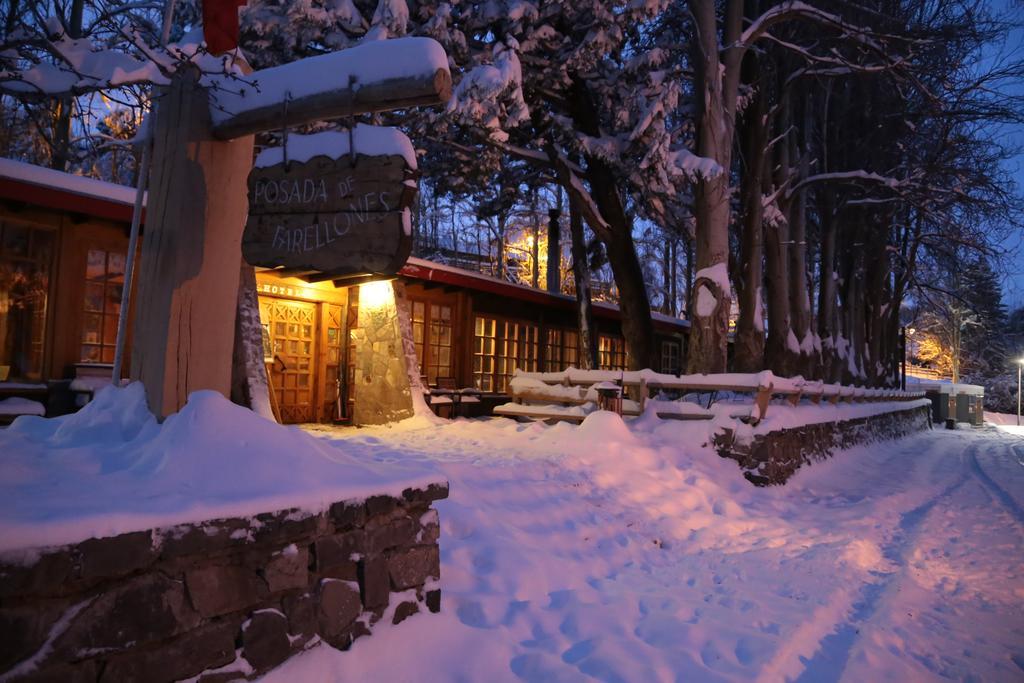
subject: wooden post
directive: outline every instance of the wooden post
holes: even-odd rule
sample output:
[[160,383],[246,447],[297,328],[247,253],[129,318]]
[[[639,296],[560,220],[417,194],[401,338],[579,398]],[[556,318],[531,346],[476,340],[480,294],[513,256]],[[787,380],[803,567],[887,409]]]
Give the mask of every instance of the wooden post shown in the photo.
[[225,143],[213,140],[207,91],[198,86],[198,72],[187,68],[176,74],[170,86],[161,94],[152,121],[154,137],[153,172],[139,275],[139,297],[136,309],[131,377],[144,383],[151,412],[162,418],[182,408],[190,392],[210,388],[230,397],[233,341],[241,259],[240,242],[247,211],[246,181],[252,163],[253,137],[248,135]]
[[765,418],[772,395],[773,386],[770,384],[766,386],[764,385],[758,387],[755,399],[755,403],[756,419],[752,419],[751,423],[755,425]]

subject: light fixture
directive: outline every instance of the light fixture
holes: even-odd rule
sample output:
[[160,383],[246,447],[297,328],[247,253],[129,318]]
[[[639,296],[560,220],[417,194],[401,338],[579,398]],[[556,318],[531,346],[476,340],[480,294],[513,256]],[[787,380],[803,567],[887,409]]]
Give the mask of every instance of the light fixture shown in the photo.
[[394,295],[392,285],[390,280],[379,280],[359,285],[359,307],[370,309],[382,308],[394,302]]

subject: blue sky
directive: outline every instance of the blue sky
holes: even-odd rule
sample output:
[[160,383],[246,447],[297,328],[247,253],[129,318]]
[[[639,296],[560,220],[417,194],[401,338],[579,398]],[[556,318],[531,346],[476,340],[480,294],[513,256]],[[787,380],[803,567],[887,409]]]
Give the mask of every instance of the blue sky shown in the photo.
[[[1006,251],[999,264],[1003,275],[1003,302],[1009,310],[1024,306],[1024,231],[1018,229],[995,247]],[[1014,177],[1018,186],[1018,194],[1024,202],[1024,125],[1005,126],[992,132],[1008,145],[1023,151],[1007,162],[1007,169]],[[987,63],[1008,55],[1014,55],[1019,58],[1024,50],[1024,28],[1019,27],[1009,32],[1001,43],[992,45],[983,58],[978,68],[984,68]],[[1018,25],[1024,22],[1024,5],[1018,0],[989,0],[998,11],[1008,12]],[[1012,92],[1024,96],[1024,81],[1011,85]]]

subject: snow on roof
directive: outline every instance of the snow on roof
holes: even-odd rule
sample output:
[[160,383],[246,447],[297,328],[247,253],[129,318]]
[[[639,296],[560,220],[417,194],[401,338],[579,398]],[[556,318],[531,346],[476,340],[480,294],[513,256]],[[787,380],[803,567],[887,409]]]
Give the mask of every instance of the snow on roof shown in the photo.
[[[412,170],[417,168],[415,152],[412,144],[408,137],[396,128],[375,126],[358,123],[352,133],[352,143],[357,154],[363,154],[371,156],[386,155],[402,156]],[[288,160],[300,163],[308,162],[311,158],[322,155],[337,159],[350,153],[350,137],[348,131],[329,131],[308,135],[292,134],[288,136]],[[263,150],[256,158],[254,166],[260,168],[284,162],[282,147],[271,147]]]
[[0,177],[53,189],[63,190],[75,194],[133,206],[136,192],[135,188],[68,173],[6,158],[0,158]]
[[213,90],[211,114],[214,124],[219,124],[240,113],[283,103],[287,98],[298,99],[333,89],[355,87],[408,77],[432,76],[439,70],[448,71],[448,58],[442,46],[430,37],[408,37],[365,43],[346,49],[258,71],[247,77],[230,76],[210,80],[221,81],[224,85]]
[[[569,295],[534,288],[530,286],[506,281],[489,275],[415,257],[409,257],[405,267],[400,271],[402,275],[419,279],[433,280],[433,275],[430,271],[451,274],[460,280],[459,284],[470,287],[470,283],[465,282],[466,279],[474,280],[488,289],[502,288],[514,297],[513,292],[518,292],[524,297],[535,298],[539,300],[543,298],[559,300],[565,303],[575,304],[575,298]],[[689,321],[660,313],[652,310],[651,317],[657,322],[671,326],[689,328]],[[593,305],[595,309],[618,315],[621,311],[617,305],[609,302],[595,301]]]
[[[134,188],[66,173],[0,157],[0,177],[131,207],[136,193]],[[492,287],[500,287],[507,293],[518,291],[526,296],[549,302],[553,299],[572,304],[576,301],[573,297],[511,282],[473,271],[410,256],[402,274],[419,279],[430,279],[430,271],[449,273],[459,278],[468,287],[467,278]],[[368,154],[401,154],[414,169],[416,164],[412,145],[404,134],[393,128],[366,126],[358,123],[355,131],[357,152],[366,149]],[[306,136],[289,135],[289,158],[295,161],[306,161],[325,149],[348,153],[348,133],[329,132]],[[667,326],[689,328],[689,321],[652,311],[651,315],[654,321]],[[280,147],[265,150],[257,157],[256,166],[264,166],[280,162]],[[595,309],[616,315],[620,313],[618,305],[609,302],[595,301],[593,305]],[[60,208],[90,213],[89,207],[75,207],[61,206]],[[110,218],[108,213],[92,212]]]
[[192,393],[183,409],[159,424],[148,409],[142,384],[135,383],[123,388],[109,387],[98,392],[95,399],[77,413],[56,418],[20,417],[8,428],[0,431],[0,451],[5,457],[0,473],[0,552],[73,543],[87,539],[220,518],[242,517],[297,508],[315,515],[335,502],[363,499],[376,494],[400,495],[405,488],[422,488],[445,479],[423,463],[385,463],[351,453],[351,447],[336,447],[295,427],[275,424],[209,390]]
[[943,394],[963,394],[967,395],[984,396],[984,386],[960,383],[954,383],[950,380],[942,379],[912,379],[908,377],[907,382],[907,389],[910,391],[936,391]]

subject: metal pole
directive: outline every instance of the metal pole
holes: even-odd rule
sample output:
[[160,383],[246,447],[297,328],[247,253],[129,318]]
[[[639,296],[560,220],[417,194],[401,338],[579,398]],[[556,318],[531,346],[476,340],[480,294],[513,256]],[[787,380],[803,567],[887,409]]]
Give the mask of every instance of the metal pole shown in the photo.
[[901,327],[900,337],[902,349],[901,374],[901,390],[906,391],[906,375],[907,353],[907,333],[906,326]]
[[112,378],[115,385],[119,385],[121,380],[129,310],[139,234],[143,200],[148,179],[152,145],[152,126],[148,124],[147,137],[143,142],[132,218],[123,288],[119,313]]
[[[153,125],[147,125],[147,139],[143,140],[131,226],[119,315],[112,375],[112,382],[116,385],[120,385],[123,366],[123,357],[125,348],[127,327],[138,241],[141,221],[142,205],[148,181],[153,144]],[[166,0],[161,35],[161,45],[168,43],[176,0]]]
[[1021,370],[1024,370],[1024,361],[1018,359],[1017,364],[1017,426],[1021,427]]

